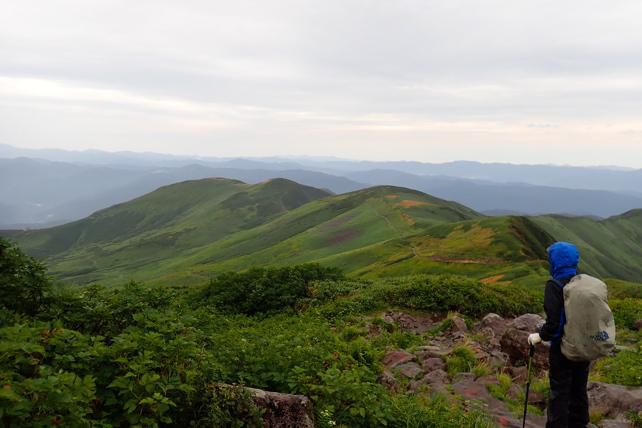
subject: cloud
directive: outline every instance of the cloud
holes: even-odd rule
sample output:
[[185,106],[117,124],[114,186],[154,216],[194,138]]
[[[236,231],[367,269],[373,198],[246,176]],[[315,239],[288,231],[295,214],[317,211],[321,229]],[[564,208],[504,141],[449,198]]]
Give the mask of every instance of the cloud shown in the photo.
[[[365,153],[362,157],[444,159],[475,153],[482,141],[487,145],[487,157],[510,155],[519,162],[535,155],[527,146],[536,140],[576,146],[580,137],[585,145],[607,144],[618,146],[604,162],[633,164],[629,148],[642,143],[638,134],[642,124],[642,51],[641,2],[627,0],[608,5],[594,0],[564,2],[491,0],[482,2],[401,0],[257,1],[96,1],[64,0],[52,2],[8,0],[0,17],[0,109],[10,120],[0,120],[0,141],[34,148],[45,146],[204,152],[255,155],[295,151],[305,154],[330,155],[349,147],[350,154]],[[583,152],[568,163],[600,161]],[[25,129],[25,122],[50,132]],[[503,145],[503,138],[512,142],[508,153]],[[374,154],[367,141],[378,142]]]

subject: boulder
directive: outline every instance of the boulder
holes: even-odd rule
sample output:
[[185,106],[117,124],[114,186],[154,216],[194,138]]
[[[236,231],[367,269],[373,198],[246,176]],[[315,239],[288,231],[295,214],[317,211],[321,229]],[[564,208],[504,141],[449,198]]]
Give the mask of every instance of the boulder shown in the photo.
[[489,313],[482,319],[479,325],[479,329],[482,334],[499,338],[504,334],[506,330],[508,325],[508,321],[498,315],[493,313]]
[[509,358],[507,354],[500,351],[496,350],[490,352],[488,360],[488,364],[493,368],[503,368],[508,364]]
[[383,320],[388,323],[397,325],[400,330],[404,332],[411,332],[417,334],[421,334],[431,329],[437,321],[431,316],[422,316],[418,315],[414,316],[401,312],[386,312],[383,316]]
[[428,372],[436,370],[444,370],[445,368],[445,364],[443,360],[440,358],[430,357],[421,361],[421,364],[423,368],[426,372]]
[[466,324],[465,320],[458,316],[453,316],[453,317],[449,319],[452,321],[452,326],[450,330],[450,331],[455,332],[466,333],[468,330],[467,324]]
[[443,370],[438,369],[431,372],[427,374],[422,378],[410,384],[410,388],[413,392],[417,390],[422,386],[429,386],[433,391],[438,392],[446,392],[446,386],[449,382],[448,374]]
[[435,345],[428,345],[417,348],[416,354],[421,361],[427,358],[443,358],[451,354],[451,349],[447,347],[443,347]]
[[411,380],[416,378],[423,373],[422,369],[415,362],[409,362],[396,366],[395,371],[399,373],[402,376]]
[[314,415],[312,403],[307,397],[300,395],[295,395],[272,392],[251,388],[247,388],[253,396],[253,400],[258,407],[263,410],[263,417],[264,427],[269,428],[314,428]]
[[416,356],[404,350],[397,350],[390,352],[385,355],[382,362],[387,369],[391,369],[396,367],[402,364],[410,362],[415,360]]
[[[535,314],[525,314],[512,321],[508,326],[501,339],[501,350],[507,354],[512,364],[523,364],[527,361],[530,347],[528,343],[528,337],[530,333],[538,332],[541,326],[544,322],[543,318]],[[548,369],[548,347],[540,344],[536,348],[536,352],[533,361],[533,365],[537,368],[544,369]]]
[[611,418],[616,418],[619,416],[624,416],[626,412],[638,412],[642,411],[642,388],[629,388],[624,386],[609,384],[598,382],[590,382],[587,387],[589,399],[589,404],[592,410],[598,411],[605,416]]
[[388,370],[384,370],[384,372],[379,375],[377,381],[387,389],[393,392],[399,392],[399,383],[393,375]]

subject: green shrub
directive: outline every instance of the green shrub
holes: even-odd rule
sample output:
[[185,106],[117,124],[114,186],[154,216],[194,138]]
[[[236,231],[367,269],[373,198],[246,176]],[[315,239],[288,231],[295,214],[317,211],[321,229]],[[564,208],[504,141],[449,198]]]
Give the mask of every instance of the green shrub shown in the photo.
[[310,297],[309,289],[313,282],[324,280],[337,280],[342,278],[342,274],[336,268],[325,268],[315,263],[291,267],[277,268],[254,268],[242,273],[231,272],[222,274],[211,281],[204,293],[204,298],[227,312],[240,313],[251,315],[259,313],[277,312],[286,309],[291,309],[304,298]]
[[19,248],[3,238],[0,238],[0,311],[2,307],[9,310],[28,315],[34,315],[40,311],[45,301],[47,294],[51,287],[44,265],[23,253]]

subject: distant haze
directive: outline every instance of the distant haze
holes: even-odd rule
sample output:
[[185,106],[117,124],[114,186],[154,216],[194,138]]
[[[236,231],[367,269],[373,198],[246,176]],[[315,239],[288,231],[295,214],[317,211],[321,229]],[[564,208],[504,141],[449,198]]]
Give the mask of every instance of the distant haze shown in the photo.
[[26,148],[125,150],[208,156],[334,156],[354,159],[440,162],[464,159],[481,161],[586,165],[617,165],[642,169],[642,1],[607,2],[590,0],[556,1],[372,1],[348,0],[308,1],[157,1],[4,0],[0,17],[0,143]]

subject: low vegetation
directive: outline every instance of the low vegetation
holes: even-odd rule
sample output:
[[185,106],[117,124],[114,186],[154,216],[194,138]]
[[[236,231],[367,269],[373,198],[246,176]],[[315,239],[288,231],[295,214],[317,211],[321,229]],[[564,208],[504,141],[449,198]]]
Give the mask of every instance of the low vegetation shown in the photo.
[[[306,395],[314,402],[318,426],[370,427],[379,426],[435,427],[490,426],[484,413],[466,412],[460,406],[438,398],[390,392],[377,381],[382,371],[381,360],[387,350],[417,346],[418,336],[397,331],[394,326],[380,321],[380,332],[372,337],[364,324],[364,317],[395,308],[445,315],[451,310],[474,319],[492,311],[507,316],[519,315],[541,305],[541,289],[497,283],[485,284],[458,276],[440,275],[371,280],[348,280],[337,270],[313,264],[222,274],[201,287],[174,287],[148,286],[133,282],[117,287],[52,287],[43,266],[6,241],[0,240],[0,422],[1,426],[260,426],[261,416],[243,386]],[[640,357],[639,347],[604,362],[598,371],[605,380],[638,386]],[[448,369],[485,375],[489,369],[477,365],[469,349],[462,347],[449,356]],[[617,321],[627,327],[639,308],[623,293],[615,307]]]

